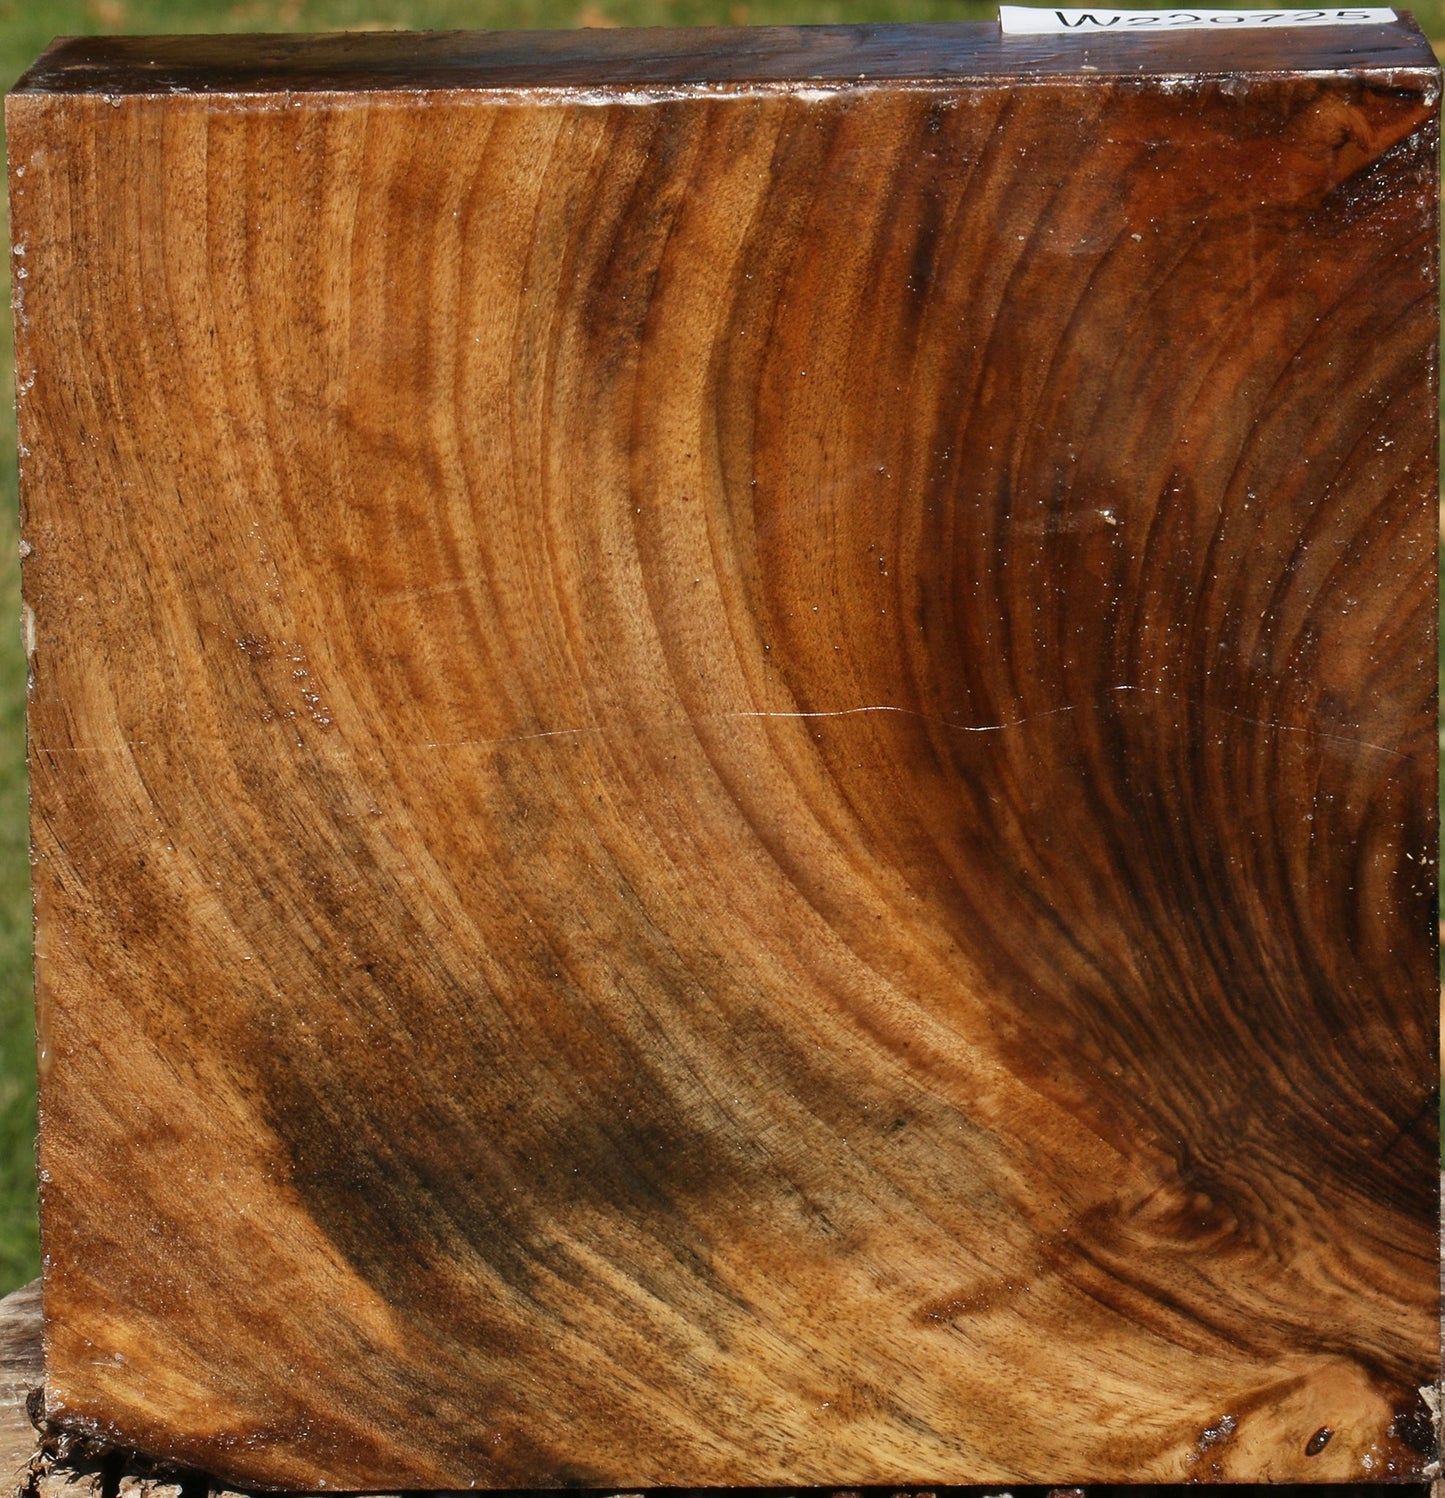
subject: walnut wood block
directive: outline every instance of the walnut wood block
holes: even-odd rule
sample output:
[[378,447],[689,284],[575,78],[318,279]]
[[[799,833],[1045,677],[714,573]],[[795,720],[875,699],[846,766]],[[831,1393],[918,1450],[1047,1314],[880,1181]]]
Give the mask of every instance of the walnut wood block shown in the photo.
[[1411,24],[1318,31],[1001,40],[992,26],[302,40],[88,40],[58,44],[9,99],[31,702],[50,1418],[248,1485],[331,1488],[1377,1478],[1421,1473],[1433,1442],[1417,1388],[1437,1376],[1434,716],[1437,67]]

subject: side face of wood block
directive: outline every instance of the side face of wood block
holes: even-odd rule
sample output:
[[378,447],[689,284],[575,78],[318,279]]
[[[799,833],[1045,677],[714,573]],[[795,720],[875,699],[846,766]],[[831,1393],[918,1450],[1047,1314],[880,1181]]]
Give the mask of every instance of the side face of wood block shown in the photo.
[[1404,1477],[1423,1470],[1432,1438],[1417,1391],[1437,1370],[1434,885],[1436,69],[1406,24],[1331,32],[1002,41],[992,27],[403,40],[65,43],[9,100],[25,508],[50,1410],[54,1419],[245,1482],[312,1488]]

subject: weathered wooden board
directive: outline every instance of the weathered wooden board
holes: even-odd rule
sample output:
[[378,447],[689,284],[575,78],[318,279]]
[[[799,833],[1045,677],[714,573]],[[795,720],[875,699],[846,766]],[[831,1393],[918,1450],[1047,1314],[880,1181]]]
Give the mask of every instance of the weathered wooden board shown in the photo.
[[29,1398],[42,1381],[41,1352],[41,1285],[36,1281],[0,1299],[0,1495],[11,1498],[21,1485],[36,1449],[37,1435],[26,1410]]
[[1403,24],[1306,31],[1003,40],[992,26],[312,40],[73,41],[52,50],[9,100],[31,710],[50,1418],[245,1483],[319,1487],[1375,1478],[1423,1471],[1432,1438],[1417,1387],[1436,1377],[1434,803],[1437,68],[1419,33]]

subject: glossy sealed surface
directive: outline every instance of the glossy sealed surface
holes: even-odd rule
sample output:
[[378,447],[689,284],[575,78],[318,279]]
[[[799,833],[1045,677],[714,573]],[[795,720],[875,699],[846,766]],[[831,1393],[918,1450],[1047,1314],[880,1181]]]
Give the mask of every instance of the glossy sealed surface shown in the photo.
[[[242,1482],[313,1488],[1357,1479],[1419,1474],[1432,1439],[1417,1391],[1438,1366],[1435,1125],[1434,691],[1437,74],[1403,25],[1334,68],[1283,51],[1251,71],[1189,73],[1179,38],[1166,76],[1093,78],[1069,66],[809,87],[811,53],[773,63],[773,85],[679,95],[648,78],[606,82],[617,40],[575,37],[553,88],[541,63],[512,90],[375,79],[417,42],[369,40],[358,89],[244,91],[250,44],[208,43],[217,88],[157,91],[111,42],[104,92],[42,70],[9,105],[24,478],[51,1416]],[[749,75],[712,33],[654,38],[653,53],[718,52],[705,80]]]

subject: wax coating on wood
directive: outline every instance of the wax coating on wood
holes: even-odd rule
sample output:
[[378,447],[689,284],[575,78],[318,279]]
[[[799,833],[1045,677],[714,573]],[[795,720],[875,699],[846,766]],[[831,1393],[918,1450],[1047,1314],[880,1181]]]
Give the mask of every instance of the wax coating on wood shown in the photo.
[[1284,40],[1269,67],[1220,38],[1159,44],[1146,74],[1053,57],[1005,68],[977,32],[956,77],[827,81],[772,58],[767,81],[674,87],[615,61],[682,45],[575,41],[613,59],[605,86],[390,70],[298,90],[247,53],[246,85],[151,87],[140,43],[85,54],[105,90],[45,63],[8,106],[24,482],[50,1418],[245,1485],[339,1488],[1401,1478],[1423,1471],[1433,1439],[1417,1390],[1437,1371],[1434,872],[1436,69],[1403,23],[1343,66],[1313,65],[1329,39]]

